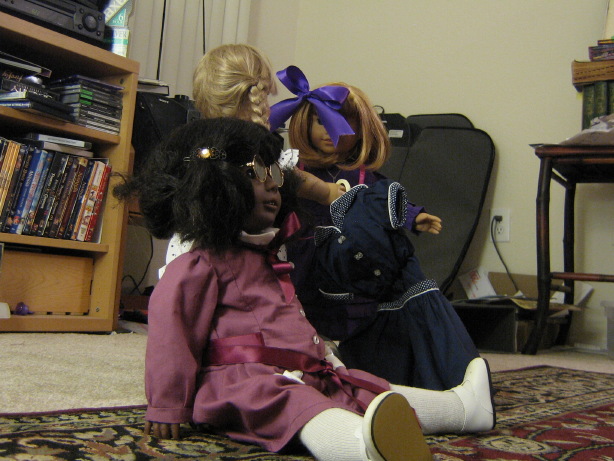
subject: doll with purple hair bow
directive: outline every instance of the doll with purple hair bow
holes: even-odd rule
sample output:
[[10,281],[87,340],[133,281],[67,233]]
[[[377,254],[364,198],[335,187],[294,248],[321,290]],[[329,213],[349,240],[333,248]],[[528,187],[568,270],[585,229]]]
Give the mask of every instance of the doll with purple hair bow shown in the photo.
[[290,66],[276,74],[279,79],[296,97],[284,100],[272,106],[269,121],[271,130],[274,131],[283,125],[301,106],[305,101],[313,104],[319,118],[326,129],[334,145],[337,146],[340,135],[355,135],[354,131],[345,118],[339,112],[349,93],[349,89],[339,86],[324,86],[310,91],[308,80],[302,71],[296,66]]
[[[409,238],[400,228],[405,227],[413,231],[438,234],[442,227],[440,219],[406,200],[399,201],[392,211],[400,211],[403,217],[392,230],[385,226],[392,215],[387,207],[398,194],[390,192],[390,182],[377,171],[388,158],[391,149],[387,131],[369,99],[360,89],[342,82],[333,82],[311,91],[303,72],[292,66],[276,75],[296,97],[271,107],[271,127],[279,127],[290,115],[289,136],[291,147],[299,150],[299,168],[328,183],[347,181],[346,193],[326,207],[305,199],[300,203],[311,217],[311,225],[294,241],[287,244],[288,258],[295,266],[291,276],[307,317],[321,335],[338,341],[343,361],[391,381],[432,389],[446,389],[460,383],[470,362],[480,355],[453,308],[432,280],[423,274]],[[331,213],[341,210],[347,219],[335,220]]]

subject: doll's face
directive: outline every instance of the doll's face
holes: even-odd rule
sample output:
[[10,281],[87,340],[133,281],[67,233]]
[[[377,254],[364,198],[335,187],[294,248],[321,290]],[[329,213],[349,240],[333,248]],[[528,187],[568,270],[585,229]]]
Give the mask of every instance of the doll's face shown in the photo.
[[[340,136],[336,147],[334,145],[328,133],[322,124],[317,114],[312,115],[310,134],[310,139],[311,143],[317,151],[324,155],[341,154],[351,151],[356,145],[358,141],[358,135],[346,135]],[[347,119],[348,123],[352,128],[355,133],[358,131],[358,122],[354,119]]]
[[[256,178],[250,178],[254,193],[254,207],[251,214],[244,225],[244,229],[247,233],[254,234],[260,233],[265,229],[272,226],[280,209],[281,203],[281,196],[278,187],[268,174],[266,181],[262,182]],[[251,167],[244,167],[247,176]]]

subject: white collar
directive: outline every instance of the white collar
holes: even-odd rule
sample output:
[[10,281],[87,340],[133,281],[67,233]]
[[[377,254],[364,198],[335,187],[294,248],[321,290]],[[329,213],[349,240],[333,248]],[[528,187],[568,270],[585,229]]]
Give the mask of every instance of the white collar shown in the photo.
[[277,234],[280,230],[277,228],[267,228],[262,232],[258,234],[249,234],[245,231],[241,231],[239,238],[243,242],[258,246],[265,246],[269,244]]

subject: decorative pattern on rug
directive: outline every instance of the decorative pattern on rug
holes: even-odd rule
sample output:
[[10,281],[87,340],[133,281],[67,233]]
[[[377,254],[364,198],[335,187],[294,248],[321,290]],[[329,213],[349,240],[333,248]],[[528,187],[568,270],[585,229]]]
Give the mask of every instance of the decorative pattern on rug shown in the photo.
[[[469,460],[581,460],[614,461],[614,375],[548,367],[535,367],[519,370],[493,373],[493,384],[498,391],[495,398],[498,417],[497,429],[489,432],[470,436],[441,435],[426,437],[436,460],[446,461]],[[183,428],[183,437],[181,441],[162,440],[144,435],[142,431],[145,407],[82,410],[24,415],[0,415],[0,460],[134,460],[252,460],[256,461],[313,460],[308,454],[295,450],[284,455],[268,453],[256,446],[239,443],[212,432],[199,432],[187,426]]]

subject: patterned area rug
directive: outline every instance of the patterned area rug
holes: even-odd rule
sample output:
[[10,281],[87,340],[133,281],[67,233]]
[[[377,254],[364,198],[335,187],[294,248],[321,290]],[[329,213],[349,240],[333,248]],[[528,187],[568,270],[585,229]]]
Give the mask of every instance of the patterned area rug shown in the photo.
[[[525,369],[495,373],[492,381],[497,390],[496,401],[498,420],[496,431],[469,436],[440,435],[427,438],[435,459],[448,461],[465,460],[582,460],[614,461],[614,375],[547,367],[534,367]],[[309,460],[314,459],[298,449],[282,455],[268,453],[255,446],[238,443],[212,432],[198,432],[185,427],[181,441],[160,440],[142,435],[144,407],[82,410],[22,415],[0,414],[0,460],[153,460],[256,460],[260,461]]]

